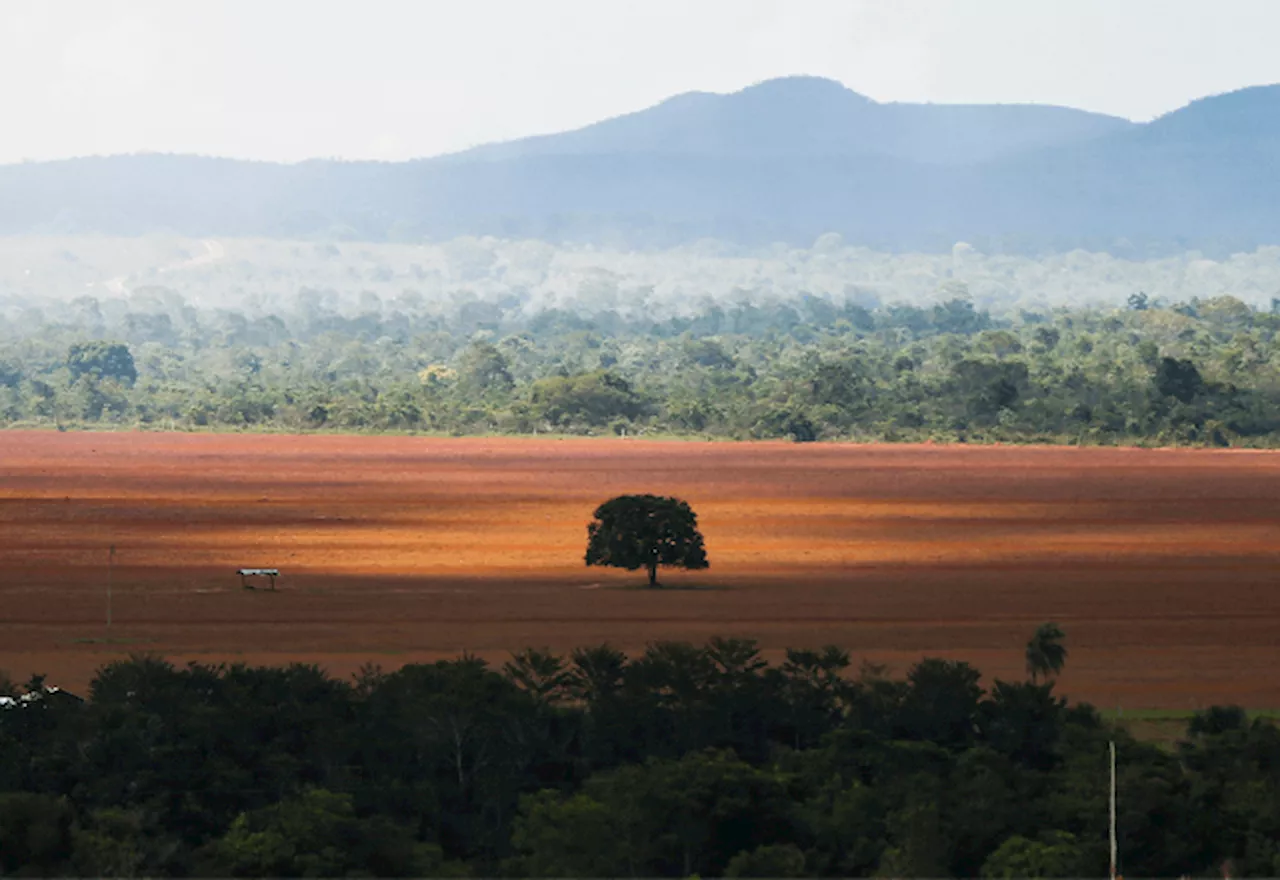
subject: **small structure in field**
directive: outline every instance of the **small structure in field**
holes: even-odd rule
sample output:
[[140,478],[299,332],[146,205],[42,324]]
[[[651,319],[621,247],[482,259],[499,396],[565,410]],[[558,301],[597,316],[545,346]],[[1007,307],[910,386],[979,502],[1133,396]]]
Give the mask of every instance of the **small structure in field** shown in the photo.
[[247,580],[252,577],[265,577],[269,579],[269,587],[271,591],[275,591],[275,580],[279,575],[278,569],[241,568],[237,572],[241,578],[242,588],[251,590],[256,588]]

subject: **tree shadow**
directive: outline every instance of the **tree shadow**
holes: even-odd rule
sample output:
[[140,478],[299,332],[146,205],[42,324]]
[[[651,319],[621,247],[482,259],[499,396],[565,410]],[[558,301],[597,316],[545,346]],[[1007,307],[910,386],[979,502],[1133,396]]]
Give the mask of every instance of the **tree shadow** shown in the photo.
[[656,593],[677,592],[712,592],[729,591],[734,588],[724,583],[690,583],[664,584],[660,582],[652,586],[646,583],[627,583],[611,585],[601,588],[611,590]]

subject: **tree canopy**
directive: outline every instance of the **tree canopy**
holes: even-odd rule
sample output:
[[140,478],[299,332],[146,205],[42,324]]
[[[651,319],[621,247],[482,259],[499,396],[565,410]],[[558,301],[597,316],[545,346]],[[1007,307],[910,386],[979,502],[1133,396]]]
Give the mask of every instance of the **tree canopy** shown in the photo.
[[126,344],[99,341],[72,344],[68,352],[67,363],[71,378],[75,380],[85,375],[116,380],[124,384],[133,385],[137,378],[137,371],[132,354]]
[[709,568],[702,535],[697,528],[697,517],[687,502],[674,498],[644,494],[619,496],[599,506],[593,514],[594,520],[588,526],[588,543],[585,559],[587,565],[611,566],[630,570],[647,569],[649,586],[656,586],[658,566],[671,566],[693,570]]
[[1145,310],[1077,307],[997,315],[982,308],[963,291],[935,306],[880,302],[856,290],[841,298],[806,295],[790,300],[689,303],[681,312],[625,310],[620,307],[543,308],[516,294],[489,298],[460,294],[446,305],[404,292],[394,298],[362,297],[359,308],[331,305],[338,293],[306,290],[272,311],[203,310],[169,289],[151,288],[121,303],[82,296],[54,313],[8,305],[0,287],[0,426],[444,433],[667,435],[751,439],[1248,446],[1280,446],[1280,314],[1255,310],[1231,296],[1172,304],[1154,299]]
[[1107,753],[1111,741],[1117,746],[1120,869],[1132,876],[1216,876],[1228,860],[1239,876],[1275,876],[1279,865],[1280,729],[1231,706],[1197,712],[1173,747],[1142,742],[1086,704],[1070,704],[1048,683],[991,681],[965,662],[924,658],[900,675],[863,665],[838,647],[793,649],[771,664],[752,641],[722,637],[701,645],[657,642],[630,656],[608,645],[584,646],[567,655],[524,650],[500,670],[472,657],[383,671],[370,665],[345,682],[311,666],[175,665],[148,655],[113,661],[99,671],[85,701],[53,698],[37,675],[19,689],[36,699],[0,704],[0,870],[7,876],[382,876],[641,877],[738,876],[1059,877],[1104,875],[1107,867]]
[[1027,644],[1025,654],[1027,671],[1033,682],[1060,674],[1067,656],[1067,649],[1063,642],[1065,634],[1056,623],[1050,622],[1040,625]]

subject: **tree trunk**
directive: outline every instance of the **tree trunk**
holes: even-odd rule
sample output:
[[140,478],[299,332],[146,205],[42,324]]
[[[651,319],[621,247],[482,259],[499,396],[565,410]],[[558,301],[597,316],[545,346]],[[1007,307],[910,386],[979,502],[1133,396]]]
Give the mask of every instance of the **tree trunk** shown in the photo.
[[657,585],[657,562],[650,562],[648,566],[649,586],[651,589]]

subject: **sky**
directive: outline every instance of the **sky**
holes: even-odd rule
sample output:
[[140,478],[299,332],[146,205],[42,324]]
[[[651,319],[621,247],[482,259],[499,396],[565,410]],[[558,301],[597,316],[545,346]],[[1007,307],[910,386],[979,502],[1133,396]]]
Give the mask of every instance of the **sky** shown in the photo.
[[1210,94],[1280,81],[1280,0],[642,0],[30,0],[0,0],[0,163],[146,151],[192,153],[281,161],[323,157],[397,160],[445,153],[487,142],[575,128],[692,90],[730,92],[772,77],[800,74],[830,77],[878,101],[1060,104],[1144,121]]

